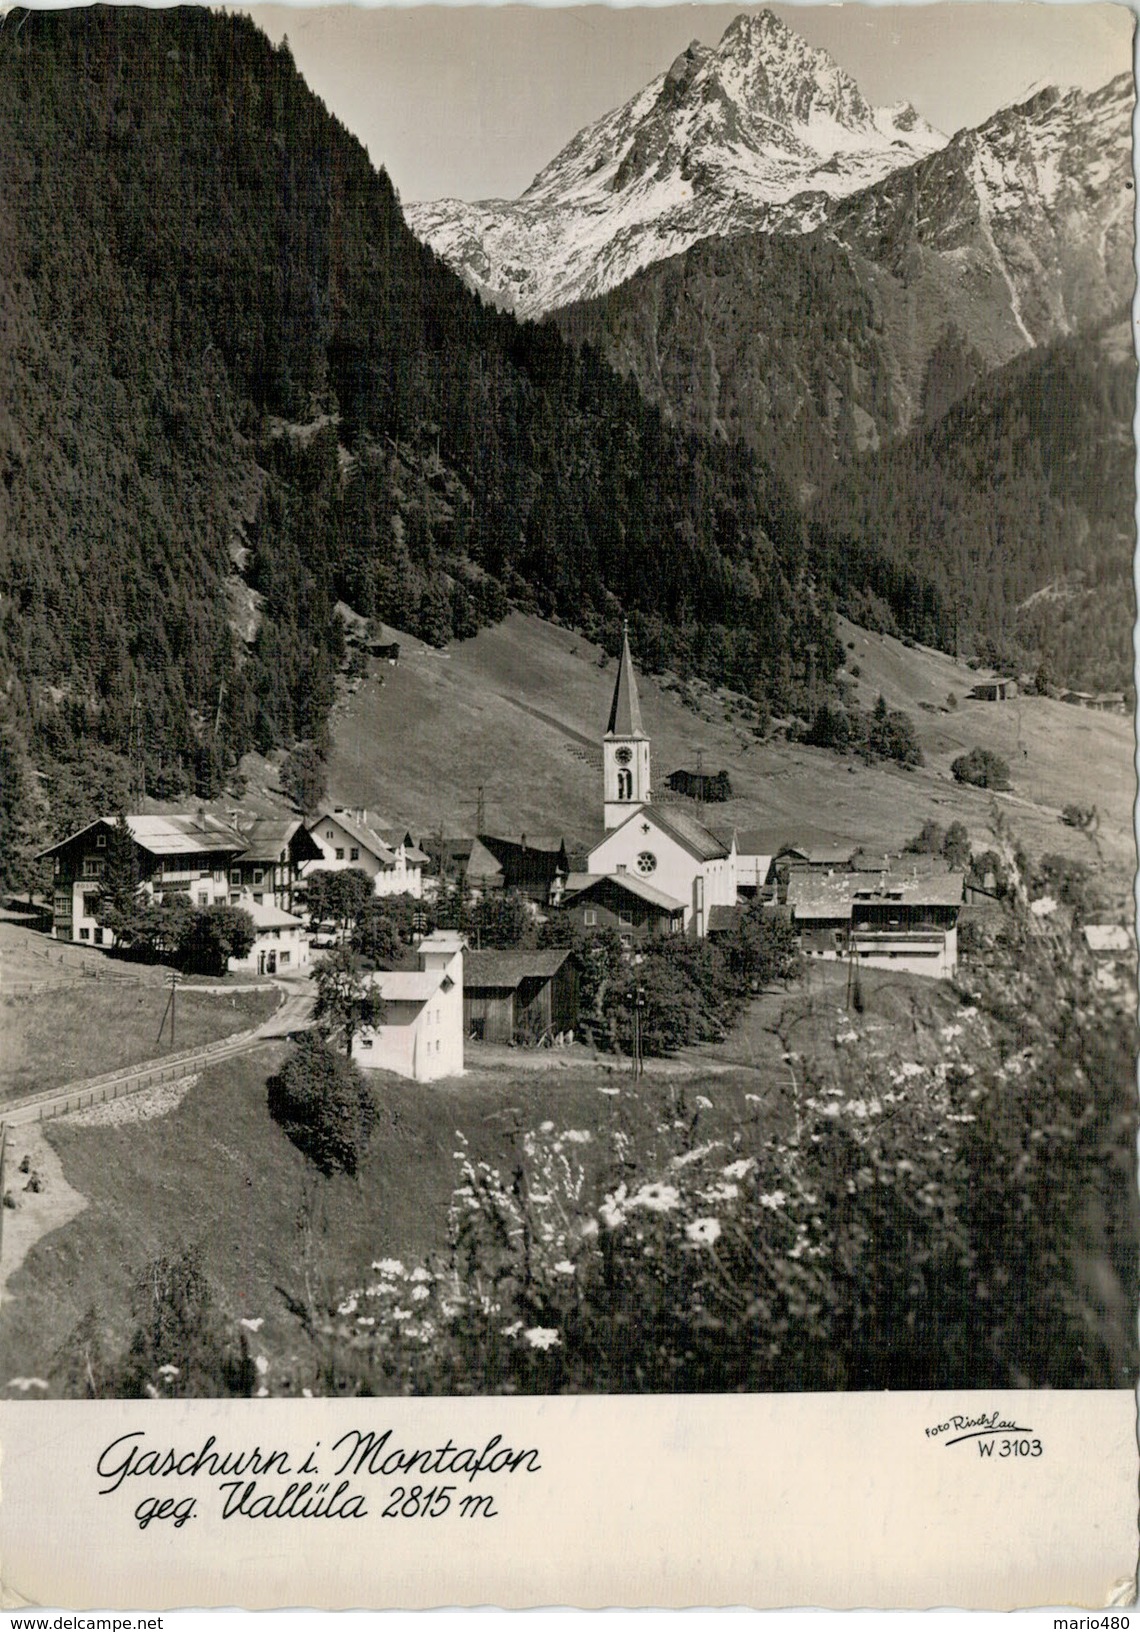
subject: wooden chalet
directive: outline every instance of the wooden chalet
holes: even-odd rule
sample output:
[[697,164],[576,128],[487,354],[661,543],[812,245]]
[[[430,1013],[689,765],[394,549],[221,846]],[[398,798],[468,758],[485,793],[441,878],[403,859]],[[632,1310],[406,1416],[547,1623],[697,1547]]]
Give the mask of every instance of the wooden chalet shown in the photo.
[[509,1044],[522,1038],[536,1041],[545,1035],[572,1030],[577,1022],[577,973],[570,951],[554,949],[545,951],[490,951],[468,952],[463,968],[463,1020],[465,1033],[480,1041]]

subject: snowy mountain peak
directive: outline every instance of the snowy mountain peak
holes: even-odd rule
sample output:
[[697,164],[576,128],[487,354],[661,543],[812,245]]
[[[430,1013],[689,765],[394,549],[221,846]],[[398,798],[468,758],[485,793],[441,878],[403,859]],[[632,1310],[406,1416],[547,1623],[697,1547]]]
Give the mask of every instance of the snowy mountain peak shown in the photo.
[[855,81],[827,52],[810,45],[770,11],[735,17],[714,48],[695,40],[659,76],[628,102],[578,133],[515,200],[471,204],[450,200],[412,206],[407,216],[414,230],[488,298],[530,316],[602,292],[654,261],[679,252],[701,238],[771,227],[802,232],[818,224],[825,201],[856,191],[941,148],[947,140],[905,104],[885,109],[871,107]]

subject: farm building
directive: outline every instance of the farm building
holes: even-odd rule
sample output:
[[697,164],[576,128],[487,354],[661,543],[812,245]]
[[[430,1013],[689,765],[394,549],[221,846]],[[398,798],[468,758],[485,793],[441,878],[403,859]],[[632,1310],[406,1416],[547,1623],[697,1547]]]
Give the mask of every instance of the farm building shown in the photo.
[[465,881],[468,892],[481,896],[497,891],[516,891],[537,906],[546,906],[556,888],[555,881],[570,872],[564,841],[551,839],[529,840],[525,833],[516,841],[479,833],[474,841],[466,864]]
[[996,678],[991,680],[981,681],[974,685],[967,695],[969,700],[1000,701],[1015,697],[1018,693],[1017,681],[1007,678]]
[[378,972],[370,978],[385,1002],[384,1024],[361,1031],[353,1058],[364,1069],[384,1069],[421,1083],[462,1074],[464,1066],[463,1039],[463,954],[466,942],[453,931],[437,930],[419,944],[420,969]]
[[270,901],[239,900],[237,904],[250,914],[257,935],[252,949],[244,959],[229,958],[229,970],[245,970],[262,975],[292,973],[307,966],[309,961],[309,941],[301,920]]
[[666,779],[666,786],[672,791],[702,802],[713,803],[726,802],[734,796],[729,777],[724,770],[711,774],[682,768],[674,771]]
[[560,905],[575,927],[585,932],[613,929],[627,945],[637,944],[653,936],[681,933],[684,927],[685,909],[684,903],[637,874],[625,872],[611,875],[572,873],[567,877]]
[[463,1021],[465,1033],[485,1042],[510,1043],[521,1038],[536,1040],[545,1035],[572,1030],[577,1021],[577,976],[572,956],[566,949],[541,951],[486,951],[467,954],[463,985]]
[[754,896],[763,891],[775,879],[772,872],[773,862],[779,846],[768,833],[754,831],[738,831],[736,835],[737,861],[737,888],[743,895]]

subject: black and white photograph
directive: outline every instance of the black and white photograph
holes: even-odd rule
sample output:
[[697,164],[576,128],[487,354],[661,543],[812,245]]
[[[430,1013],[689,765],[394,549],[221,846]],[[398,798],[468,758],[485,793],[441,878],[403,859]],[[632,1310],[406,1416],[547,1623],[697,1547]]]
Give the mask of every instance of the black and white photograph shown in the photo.
[[[1116,5],[4,8],[0,35],[0,1399],[28,1414],[45,1401],[137,1401],[140,1432],[169,1402],[1132,1389],[1137,1383],[1135,680],[1134,13],[1120,4]],[[405,1501],[439,1501],[426,1473]],[[1042,1455],[1031,1423],[1013,1454]]]

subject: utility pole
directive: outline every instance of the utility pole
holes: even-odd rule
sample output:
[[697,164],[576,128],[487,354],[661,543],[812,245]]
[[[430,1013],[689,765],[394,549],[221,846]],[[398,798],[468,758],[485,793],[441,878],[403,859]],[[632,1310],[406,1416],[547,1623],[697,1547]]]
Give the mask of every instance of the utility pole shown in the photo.
[[156,1041],[161,1042],[168,1013],[170,1018],[170,1045],[172,1049],[175,1043],[176,1009],[176,991],[181,978],[176,970],[172,969],[169,973],[169,997],[163,1015]]
[[483,784],[479,784],[477,788],[476,834],[481,834],[485,829],[485,817],[484,788]]
[[698,809],[703,818],[704,796],[703,759],[703,750],[698,747],[696,751],[697,783],[697,795]]

